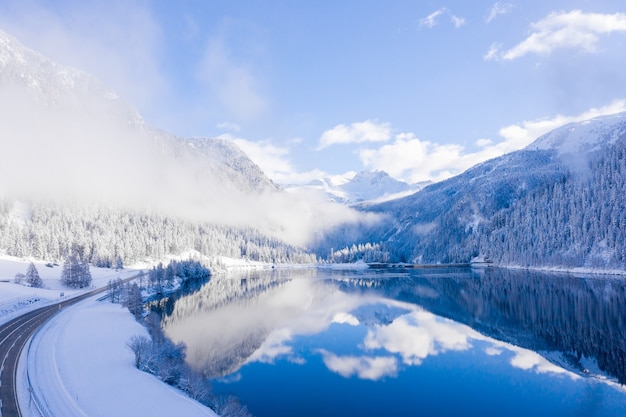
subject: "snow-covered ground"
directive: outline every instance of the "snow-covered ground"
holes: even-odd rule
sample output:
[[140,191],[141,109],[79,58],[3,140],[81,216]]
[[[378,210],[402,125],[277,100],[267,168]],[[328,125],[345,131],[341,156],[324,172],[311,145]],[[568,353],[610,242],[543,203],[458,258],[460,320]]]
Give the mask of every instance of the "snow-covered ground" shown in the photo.
[[213,411],[147,373],[140,371],[134,367],[134,355],[126,344],[133,335],[147,335],[146,329],[134,320],[127,309],[107,301],[97,301],[97,296],[61,312],[45,325],[33,339],[29,352],[24,352],[20,367],[20,403],[26,416],[39,416],[35,402],[30,400],[27,385],[26,365],[35,393],[51,415],[68,417],[77,416],[135,416],[148,415],[153,417],[164,416],[217,416]]
[[[39,261],[33,261],[43,282],[43,288],[34,288],[14,283],[14,276],[19,273],[25,274],[30,261],[2,255],[0,259],[0,324],[4,323],[12,318],[31,310],[59,300],[81,294],[90,289],[74,290],[63,286],[60,281],[62,265],[46,266],[47,262]],[[125,278],[138,272],[134,269],[127,269],[118,271],[111,269],[90,267],[90,271],[92,275],[92,288],[99,288],[107,285],[110,279]]]
[[[128,415],[173,416],[217,416],[210,409],[193,400],[149,374],[140,371],[134,367],[134,355],[126,345],[133,335],[147,335],[146,329],[135,321],[127,309],[107,301],[97,301],[98,295],[64,310],[43,326],[33,339],[29,348],[23,351],[19,369],[20,404],[26,417],[41,416],[30,396],[27,380],[29,376],[35,393],[50,415],[67,417],[76,416],[109,416],[114,417]],[[16,273],[25,273],[29,261],[2,255],[0,259],[0,324],[28,311],[84,292],[86,290],[72,290],[62,286],[60,280],[62,265],[47,267],[45,262],[33,261],[43,281],[44,288],[38,289],[14,283]],[[91,267],[92,288],[99,288],[107,285],[110,279],[125,278],[137,273],[137,269],[115,270]]]

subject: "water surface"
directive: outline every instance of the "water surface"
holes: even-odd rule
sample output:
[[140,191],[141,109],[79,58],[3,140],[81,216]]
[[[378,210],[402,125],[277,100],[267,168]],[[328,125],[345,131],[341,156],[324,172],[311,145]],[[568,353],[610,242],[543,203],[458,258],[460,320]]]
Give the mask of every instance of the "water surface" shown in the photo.
[[216,277],[195,293],[178,300],[163,326],[169,338],[187,343],[187,361],[195,368],[213,379],[216,393],[235,393],[255,416],[452,416],[495,415],[518,416],[626,416],[626,365],[626,288],[623,280],[607,277],[586,278],[489,268],[482,270],[463,269],[334,271],[326,270],[267,271]]

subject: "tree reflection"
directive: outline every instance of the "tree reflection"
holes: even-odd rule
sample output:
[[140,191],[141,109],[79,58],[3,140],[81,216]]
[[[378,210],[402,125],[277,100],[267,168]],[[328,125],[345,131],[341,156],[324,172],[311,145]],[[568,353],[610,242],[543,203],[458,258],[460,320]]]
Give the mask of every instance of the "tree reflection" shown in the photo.
[[[595,358],[600,369],[618,380],[620,384],[626,384],[626,287],[624,279],[608,278],[577,278],[566,275],[488,268],[481,271],[444,273],[412,273],[401,279],[379,281],[376,287],[388,297],[417,304],[436,314],[466,324],[487,335],[528,349],[558,351],[569,362],[569,366],[584,372],[582,357]],[[355,282],[344,281],[344,289],[363,287]]]

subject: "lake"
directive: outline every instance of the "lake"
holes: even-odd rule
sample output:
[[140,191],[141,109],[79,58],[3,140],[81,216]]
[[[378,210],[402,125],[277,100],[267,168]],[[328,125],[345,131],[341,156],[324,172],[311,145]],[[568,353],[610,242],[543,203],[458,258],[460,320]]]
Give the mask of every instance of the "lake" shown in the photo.
[[195,293],[178,299],[162,324],[167,337],[187,345],[187,360],[192,367],[213,379],[214,392],[237,395],[256,417],[312,416],[626,416],[626,328],[626,286],[623,278],[593,276],[585,277],[501,269],[392,269],[348,271],[313,269],[248,272],[215,277]]

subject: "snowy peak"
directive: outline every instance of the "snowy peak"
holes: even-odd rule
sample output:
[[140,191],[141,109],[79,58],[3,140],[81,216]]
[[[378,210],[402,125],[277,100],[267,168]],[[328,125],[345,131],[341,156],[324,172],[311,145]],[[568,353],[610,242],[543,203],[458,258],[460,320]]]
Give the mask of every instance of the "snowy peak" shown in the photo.
[[588,153],[597,150],[615,143],[618,139],[626,134],[626,112],[616,114],[597,117],[589,120],[568,124],[554,130],[540,137],[526,148],[528,150],[555,150],[560,155]]
[[370,172],[360,172],[356,174],[354,178],[340,187],[344,191],[352,197],[352,201],[357,202],[373,200],[388,194],[395,194],[400,192],[407,191],[410,187],[407,183],[397,180],[391,177],[384,171],[372,171]]
[[291,185],[285,186],[286,189],[307,188],[323,192],[329,200],[340,203],[349,205],[364,202],[380,202],[402,197],[416,192],[430,183],[408,184],[402,181],[396,180],[383,171],[365,171],[355,174],[347,174],[343,176],[320,178],[314,180],[303,186],[297,186]]
[[19,41],[0,30],[0,90],[6,100],[11,100],[14,95],[24,95],[39,104],[49,108],[74,106],[83,109],[87,107],[97,112],[104,112],[130,126],[144,126],[143,119],[133,107],[126,103],[114,92],[103,85],[99,80],[87,73],[70,67],[62,66],[41,54],[22,45]]

